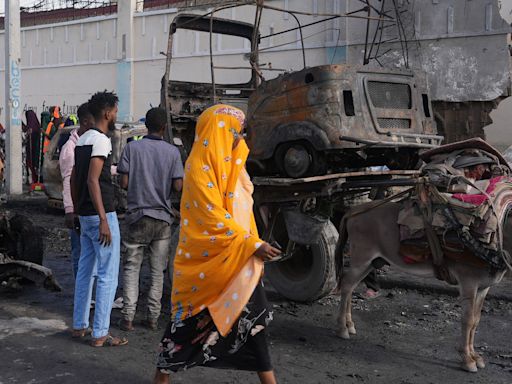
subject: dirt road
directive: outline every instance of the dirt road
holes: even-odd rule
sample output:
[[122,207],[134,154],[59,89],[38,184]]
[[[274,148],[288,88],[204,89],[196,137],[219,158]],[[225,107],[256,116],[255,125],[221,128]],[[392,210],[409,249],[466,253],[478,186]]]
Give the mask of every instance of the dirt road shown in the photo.
[[[311,305],[289,303],[268,289],[275,313],[270,332],[271,351],[279,383],[399,383],[403,384],[424,383],[512,383],[512,303],[495,300],[486,303],[476,342],[487,361],[487,368],[472,375],[460,370],[456,344],[459,334],[460,306],[455,298],[447,296],[434,296],[417,292],[394,289],[384,291],[382,297],[369,301],[354,299],[354,314],[358,335],[348,342],[334,336],[337,298],[332,297]],[[12,209],[32,212],[32,216],[50,228],[47,234],[46,265],[53,269],[64,290],[60,293],[49,293],[40,288],[24,286],[23,290],[13,292],[0,287],[0,384],[21,383],[150,383],[156,347],[163,330],[165,314],[157,332],[149,332],[139,326],[135,332],[128,334],[129,345],[122,348],[94,349],[86,344],[71,340],[67,331],[71,319],[73,287],[68,242],[61,217],[45,214],[40,201],[25,204],[15,204]],[[172,383],[257,383],[255,374],[197,368],[175,376]],[[112,325],[119,319],[119,311],[114,309]],[[121,334],[114,324],[113,332]]]

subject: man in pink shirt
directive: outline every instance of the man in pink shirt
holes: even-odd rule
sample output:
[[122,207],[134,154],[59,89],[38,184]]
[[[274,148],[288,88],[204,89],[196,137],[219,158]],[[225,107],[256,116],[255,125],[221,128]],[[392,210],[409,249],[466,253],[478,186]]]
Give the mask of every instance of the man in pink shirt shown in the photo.
[[73,167],[75,163],[75,149],[78,138],[90,128],[94,126],[94,119],[88,108],[88,104],[84,103],[78,109],[77,113],[79,120],[80,127],[72,131],[68,140],[63,146],[60,153],[59,160],[60,170],[63,181],[63,200],[65,212],[65,221],[66,227],[70,229],[71,251],[73,267],[73,272],[76,279],[81,248],[80,245],[80,226],[79,221],[74,209],[71,193],[70,180]]

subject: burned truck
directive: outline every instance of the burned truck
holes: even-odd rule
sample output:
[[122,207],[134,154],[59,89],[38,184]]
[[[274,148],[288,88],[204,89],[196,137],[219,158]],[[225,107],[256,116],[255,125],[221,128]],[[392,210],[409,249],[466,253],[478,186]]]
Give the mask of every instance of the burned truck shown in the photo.
[[[315,300],[329,293],[334,288],[334,253],[338,235],[336,228],[343,213],[349,205],[382,194],[386,187],[411,184],[410,178],[417,174],[420,150],[438,146],[442,139],[436,133],[426,80],[423,74],[409,70],[373,69],[365,66],[325,65],[282,74],[272,80],[263,80],[258,59],[259,32],[252,24],[206,16],[180,14],[172,22],[169,35],[166,71],[162,81],[161,104],[168,112],[169,129],[166,137],[179,147],[185,160],[192,146],[196,120],[205,109],[216,103],[232,104],[246,111],[247,140],[251,153],[247,165],[255,186],[255,214],[261,237],[267,241],[277,241],[284,249],[283,261],[267,265],[267,277],[278,292],[289,299],[303,301]],[[210,33],[210,66],[202,71],[211,71],[211,82],[184,81],[172,78],[174,35],[181,30]],[[237,70],[241,68],[215,64],[211,46],[214,34],[247,39],[252,51],[246,56],[251,74],[248,82],[241,84],[220,84],[215,81],[215,70]]]
[[391,169],[412,169],[418,164],[418,149],[438,146],[442,138],[436,135],[425,77],[420,73],[404,70],[369,69],[363,66],[335,65],[324,65],[282,75],[272,80],[262,82],[249,97],[247,119],[248,142],[251,149],[251,159],[260,165],[259,172],[296,178],[300,177],[321,175],[372,166],[386,166]]

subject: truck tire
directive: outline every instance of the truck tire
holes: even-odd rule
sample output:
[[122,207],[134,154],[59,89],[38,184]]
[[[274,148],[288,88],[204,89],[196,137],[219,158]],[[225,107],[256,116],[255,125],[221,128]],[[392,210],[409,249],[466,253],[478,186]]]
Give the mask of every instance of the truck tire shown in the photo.
[[335,226],[329,221],[324,228],[317,243],[306,246],[297,244],[293,256],[289,259],[280,262],[270,263],[265,267],[266,275],[269,281],[278,293],[288,299],[303,302],[310,302],[321,298],[331,293],[334,288],[336,283],[335,272],[335,249],[338,238],[338,233]]
[[43,262],[43,256],[44,250],[42,228],[35,226],[29,218],[25,216],[17,214],[9,220],[10,227],[12,238],[12,255],[14,259],[26,261],[41,265]]
[[274,161],[277,165],[278,170],[281,175],[285,177],[298,178],[325,174],[326,170],[326,165],[322,155],[314,149],[312,145],[306,141],[295,141],[297,142],[282,143],[276,150],[274,157]]

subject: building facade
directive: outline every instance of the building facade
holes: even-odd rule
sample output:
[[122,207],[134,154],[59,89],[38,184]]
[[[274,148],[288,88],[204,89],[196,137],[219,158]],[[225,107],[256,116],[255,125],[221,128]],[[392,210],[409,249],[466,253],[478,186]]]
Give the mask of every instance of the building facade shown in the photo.
[[[121,115],[124,120],[139,119],[149,107],[159,105],[161,80],[165,70],[167,44],[170,24],[178,12],[204,13],[211,10],[212,4],[186,6],[188,2],[178,2],[184,8],[169,8],[163,1],[158,8],[141,7],[141,1],[127,0],[129,11],[72,20],[49,22],[22,27],[21,35],[22,55],[22,104],[39,112],[51,105],[60,105],[65,113],[71,113],[96,90],[117,90],[123,105]],[[483,0],[423,0],[398,0],[387,5],[398,4],[403,25],[402,38],[407,38],[408,65],[427,71],[432,97],[435,102],[438,123],[451,141],[465,134],[481,135],[488,113],[501,99],[509,94],[510,83],[509,24],[500,15],[500,2]],[[274,33],[297,27],[297,20],[287,12],[265,9],[261,24],[260,62],[266,78],[272,78],[283,72],[303,69],[302,48],[305,52],[306,66],[336,63],[364,63],[366,20],[342,17],[323,22],[330,15],[340,15],[362,9],[361,2],[348,0],[268,0],[267,4],[280,9],[301,11],[309,15],[296,15],[302,25],[313,24],[302,28],[303,40],[298,29],[274,36]],[[172,78],[181,80],[210,81],[209,42],[208,33],[180,31],[174,40]],[[213,50],[216,66],[240,66],[241,70],[219,70],[216,74],[216,82],[243,82],[250,74],[248,56],[250,49],[248,42],[225,36],[213,36]],[[370,61],[370,65],[403,66],[405,62],[400,42],[393,40],[398,34],[397,26],[384,27],[381,49],[386,54]],[[256,8],[247,5],[215,12],[215,16],[252,23]],[[4,63],[0,62],[0,98],[4,95]],[[471,118],[463,127],[450,130],[465,114]],[[370,37],[378,30],[378,23],[370,23]],[[0,52],[4,52],[4,33],[0,30]],[[370,1],[375,8],[380,8],[385,1]],[[366,10],[355,14],[365,16]]]

